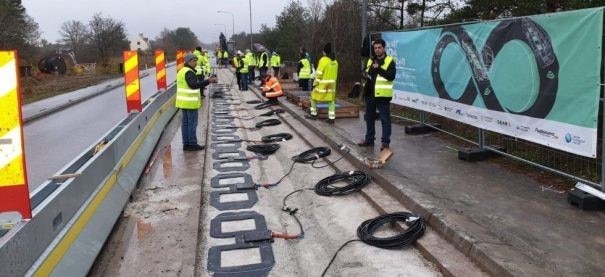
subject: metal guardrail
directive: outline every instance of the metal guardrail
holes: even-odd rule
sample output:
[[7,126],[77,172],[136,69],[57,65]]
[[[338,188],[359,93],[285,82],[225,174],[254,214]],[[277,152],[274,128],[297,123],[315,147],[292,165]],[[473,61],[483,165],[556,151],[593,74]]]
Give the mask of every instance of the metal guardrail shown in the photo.
[[143,111],[137,114],[131,114],[105,135],[101,141],[106,141],[104,147],[95,154],[95,144],[58,172],[58,174],[79,173],[80,176],[63,181],[48,181],[32,194],[33,217],[30,221],[19,224],[4,236],[0,238],[0,276],[50,276],[84,276],[88,272],[136,185],[137,181],[165,126],[177,111],[174,105],[176,88],[173,86],[165,92],[159,92],[146,102]]

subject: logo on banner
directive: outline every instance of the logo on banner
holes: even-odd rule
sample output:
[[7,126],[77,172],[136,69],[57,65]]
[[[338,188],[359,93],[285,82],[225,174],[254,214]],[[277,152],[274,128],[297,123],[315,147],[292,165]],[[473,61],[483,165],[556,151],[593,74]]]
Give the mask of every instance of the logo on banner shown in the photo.
[[555,139],[558,139],[558,137],[554,132],[541,129],[537,128],[535,128],[535,132],[543,136]]
[[572,143],[578,145],[580,145],[586,143],[586,140],[579,136],[573,135],[569,133],[567,133],[564,138],[567,143]]
[[524,132],[528,132],[530,129],[530,127],[528,126],[519,125],[515,128],[518,130]]
[[497,122],[496,120],[497,124],[504,126],[509,127],[512,125],[510,122],[502,120],[497,120]]
[[477,120],[478,120],[478,116],[472,114],[466,113],[465,113],[467,117]]
[[[545,118],[550,112],[554,105],[558,88],[559,63],[554,51],[551,40],[547,32],[539,25],[531,19],[526,17],[500,21],[498,25],[493,28],[482,49],[478,49],[469,33],[461,26],[447,26],[442,29],[441,37],[436,46],[432,59],[431,72],[434,85],[440,98],[472,106],[479,96],[488,110],[503,112],[539,118]],[[516,41],[526,44],[531,50],[537,66],[539,82],[539,91],[533,102],[524,110],[518,111],[505,107],[497,97],[498,91],[493,89],[489,75],[494,61],[505,44],[511,41]],[[464,53],[471,70],[471,76],[465,89],[460,97],[453,98],[446,88],[441,76],[441,61],[444,50],[450,44],[457,44]]]

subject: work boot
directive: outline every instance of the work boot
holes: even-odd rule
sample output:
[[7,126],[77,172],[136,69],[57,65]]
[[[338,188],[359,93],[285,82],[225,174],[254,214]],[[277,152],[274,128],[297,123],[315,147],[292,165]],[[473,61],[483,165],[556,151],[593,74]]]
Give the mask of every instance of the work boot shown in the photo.
[[196,144],[194,145],[187,145],[183,146],[183,150],[186,151],[200,151],[205,149],[205,146],[201,146],[201,145]]
[[306,119],[313,120],[317,120],[317,116],[315,115],[306,114],[305,117]]
[[382,145],[380,149],[381,151],[385,149],[388,149],[389,148],[389,144],[385,143],[382,143]]
[[374,142],[372,140],[372,142],[364,140],[362,141],[357,143],[357,145],[361,147],[365,147],[374,146]]
[[335,120],[333,119],[327,119],[326,122],[330,124],[334,124],[335,122]]

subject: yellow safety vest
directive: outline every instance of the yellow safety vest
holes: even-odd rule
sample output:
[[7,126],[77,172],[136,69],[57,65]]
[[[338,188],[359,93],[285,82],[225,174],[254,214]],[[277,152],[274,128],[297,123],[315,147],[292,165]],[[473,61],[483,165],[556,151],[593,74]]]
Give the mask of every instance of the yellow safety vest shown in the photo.
[[257,62],[254,54],[250,52],[249,52],[245,54],[245,58],[249,60],[248,61],[249,66],[256,66],[257,64]]
[[185,77],[188,71],[193,71],[190,67],[184,66],[177,74],[176,81],[177,85],[176,100],[176,107],[183,109],[198,109],[201,107],[202,103],[200,96],[200,89],[191,89],[187,83]]
[[[268,67],[268,64],[267,64],[266,63],[268,63],[270,61],[267,58],[267,54],[266,52],[262,52],[260,56],[259,57],[258,66],[261,67]],[[265,63],[265,62],[265,60],[264,59],[263,61],[263,56],[265,57],[266,61],[267,62]]]
[[309,61],[306,59],[304,58],[299,61],[302,62],[303,66],[300,70],[299,75],[299,79],[310,79],[311,75],[311,67]]
[[[376,78],[374,89],[374,97],[393,97],[393,87],[394,81],[389,81],[378,74]],[[387,55],[384,60],[384,64],[380,67],[384,70],[387,70],[390,64],[393,60],[393,58]],[[372,60],[368,60],[366,70],[368,73],[370,68],[372,64]]]
[[[338,62],[335,60],[333,60],[326,56],[323,56],[319,61],[318,66],[316,71],[316,75],[314,83],[314,88],[311,94],[311,99],[321,102],[335,101],[336,92],[336,88],[338,75]],[[305,59],[307,62],[309,61]]]
[[198,75],[202,75],[204,74],[203,69],[204,71],[204,60],[203,56],[201,52],[197,50],[196,50],[192,53],[197,57],[198,61],[198,62],[195,68],[195,74]]
[[248,72],[249,60],[244,57],[245,58],[240,58],[240,62],[243,63],[243,67],[238,71],[243,74],[247,74]]
[[281,60],[279,55],[277,54],[271,56],[271,67],[280,67],[281,63]]

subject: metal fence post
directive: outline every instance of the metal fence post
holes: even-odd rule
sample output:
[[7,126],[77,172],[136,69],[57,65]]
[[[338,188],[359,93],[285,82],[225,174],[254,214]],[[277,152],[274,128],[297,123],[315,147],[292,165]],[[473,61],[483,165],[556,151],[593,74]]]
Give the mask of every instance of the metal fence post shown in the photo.
[[479,129],[478,140],[478,145],[479,149],[484,149],[485,143],[485,130],[483,129]]
[[[605,163],[605,143],[604,145],[602,141],[601,146],[601,191],[605,192]],[[601,125],[602,131],[602,140],[605,139],[605,113],[604,98],[603,99],[602,97],[600,102],[602,106],[603,110],[602,119],[602,127]],[[601,90],[603,91],[603,85]]]

